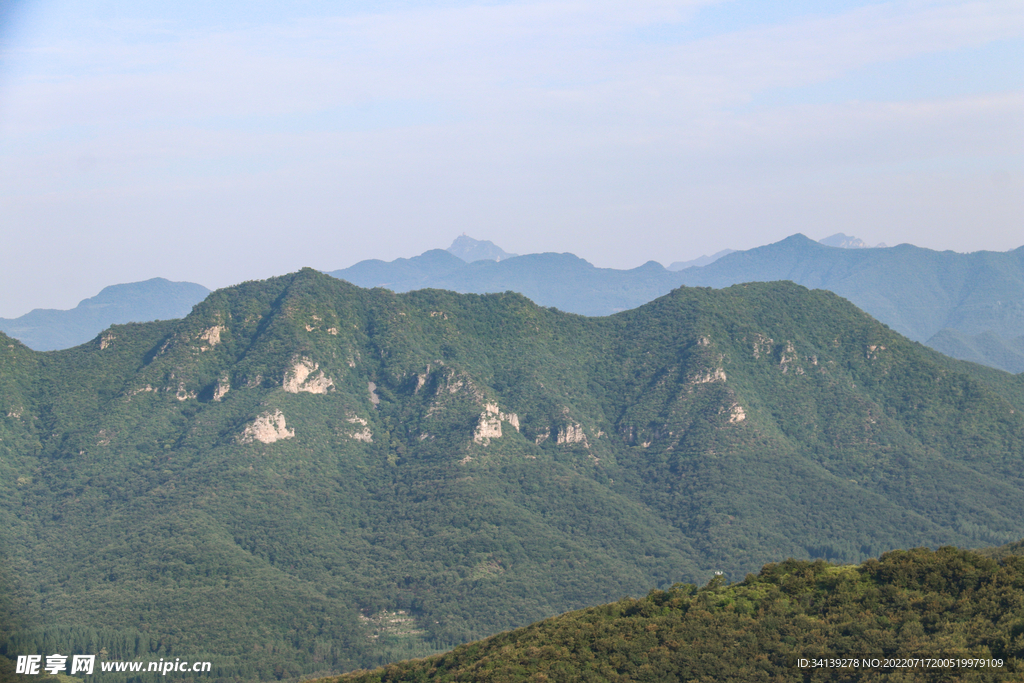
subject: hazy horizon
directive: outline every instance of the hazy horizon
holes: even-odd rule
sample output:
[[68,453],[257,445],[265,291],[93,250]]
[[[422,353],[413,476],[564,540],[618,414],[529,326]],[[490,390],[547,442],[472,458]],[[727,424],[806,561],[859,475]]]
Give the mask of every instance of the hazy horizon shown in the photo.
[[651,259],[667,265],[728,249],[746,250],[802,232],[815,241],[842,231],[876,245],[908,243],[935,250],[1006,251],[1024,244],[1024,9],[1018,0],[811,3],[695,0],[624,3],[539,0],[533,2],[237,3],[132,3],[116,0],[86,6],[61,0],[8,3],[0,9],[0,207],[4,223],[0,265],[0,317],[15,318],[35,308],[70,308],[109,285],[161,277],[216,288],[311,267],[330,271],[370,258],[390,260],[448,246],[461,232],[516,253],[571,252],[600,267],[633,268]]
[[[80,300],[76,304],[76,305],[70,306],[62,310],[67,310],[73,308],[79,303],[87,299],[94,297],[100,293],[100,289],[96,291],[82,296]],[[877,246],[880,247],[890,247],[903,246],[901,245],[890,245],[881,244],[877,245],[869,245],[869,247],[873,248]],[[211,289],[215,289],[223,287],[228,287],[238,283],[228,283],[215,288],[208,288]],[[42,306],[32,310],[41,309],[48,309],[52,310],[55,308],[51,306]],[[109,283],[108,285],[104,285],[103,288],[121,284],[131,284],[129,283]],[[662,266],[667,268],[673,263],[669,262],[659,262]],[[411,258],[415,256],[419,256],[421,254],[415,254],[408,257],[395,257],[400,259],[403,258]],[[0,316],[0,318],[16,318],[21,316]],[[344,266],[340,268],[332,269],[333,270],[342,270],[349,266]],[[157,275],[152,278],[146,278],[146,280],[151,279],[160,278],[161,276]],[[858,236],[850,235],[844,235],[847,237],[851,237],[855,238]],[[431,249],[441,249],[444,247],[435,247]],[[482,242],[485,241],[489,241],[493,243],[493,241],[487,240],[478,240]],[[287,273],[278,273],[275,275],[283,275]],[[203,285],[202,281],[195,284]],[[656,261],[656,259],[650,259],[647,261]],[[514,256],[521,256],[525,254],[518,254]],[[472,239],[476,239],[471,236],[466,235]],[[956,252],[959,253],[971,253],[969,252]],[[500,248],[502,245],[494,245]],[[713,256],[708,254],[703,255],[704,256]],[[829,235],[828,238],[835,235]],[[324,273],[325,272],[330,272],[325,269]],[[756,245],[759,246],[766,246],[764,245]],[[373,256],[369,259],[372,260]],[[821,241],[820,239],[815,241]],[[912,246],[918,246],[917,244]],[[858,246],[853,248],[859,248]],[[354,265],[353,263],[348,265]],[[31,311],[26,311],[27,313]]]

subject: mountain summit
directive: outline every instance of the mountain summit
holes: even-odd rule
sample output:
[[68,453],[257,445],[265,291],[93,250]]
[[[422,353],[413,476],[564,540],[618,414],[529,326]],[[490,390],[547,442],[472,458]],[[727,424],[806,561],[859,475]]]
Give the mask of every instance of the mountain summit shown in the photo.
[[483,260],[487,260],[499,262],[518,256],[515,254],[506,252],[490,241],[475,240],[464,234],[455,239],[447,251],[468,263]]
[[[859,238],[841,233],[837,233],[833,235],[822,239],[818,241],[822,245],[834,247],[850,249],[867,248],[872,248],[872,246]],[[884,243],[880,243],[873,248],[884,248],[888,246]]]

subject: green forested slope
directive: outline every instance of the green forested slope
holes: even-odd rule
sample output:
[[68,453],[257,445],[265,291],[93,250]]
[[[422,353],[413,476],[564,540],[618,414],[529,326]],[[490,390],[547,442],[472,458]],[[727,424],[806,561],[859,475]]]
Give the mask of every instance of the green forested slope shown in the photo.
[[653,591],[642,599],[631,599],[570,613],[460,647],[444,655],[390,665],[374,671],[350,674],[339,680],[370,683],[431,681],[502,682],[544,680],[557,681],[734,682],[779,681],[1012,681],[1024,674],[1024,557],[1010,555],[999,562],[946,546],[935,553],[925,549],[891,552],[857,566],[793,560],[765,566],[758,575],[728,586],[714,580],[701,589],[691,584]]
[[595,320],[539,307],[521,296],[363,290],[307,269],[300,273],[214,292],[184,320],[113,327],[88,344],[62,352],[36,353],[7,338],[0,347],[0,462],[3,472],[0,541],[28,625],[12,634],[4,653],[105,647],[111,657],[180,656],[215,660],[220,676],[276,678],[376,664],[435,651],[561,612],[684,581],[702,584],[717,570],[731,581],[781,556],[854,562],[895,547],[999,544],[1024,537],[1024,423],[1015,389],[902,338],[835,295],[784,283],[678,290],[637,310]]

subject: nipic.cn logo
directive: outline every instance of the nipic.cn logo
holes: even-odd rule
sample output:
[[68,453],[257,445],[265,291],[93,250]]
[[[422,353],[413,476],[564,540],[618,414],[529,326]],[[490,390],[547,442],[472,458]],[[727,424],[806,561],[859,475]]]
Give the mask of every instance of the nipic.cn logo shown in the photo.
[[[34,675],[45,673],[53,675],[65,673],[69,675],[81,674],[90,675],[94,673],[96,655],[75,655],[69,656],[58,654],[45,656],[39,655],[19,655],[16,662],[16,673]],[[152,672],[164,675],[171,673],[198,673],[211,672],[211,662],[191,662],[178,659],[171,661],[162,658],[158,661],[100,661],[100,672]]]

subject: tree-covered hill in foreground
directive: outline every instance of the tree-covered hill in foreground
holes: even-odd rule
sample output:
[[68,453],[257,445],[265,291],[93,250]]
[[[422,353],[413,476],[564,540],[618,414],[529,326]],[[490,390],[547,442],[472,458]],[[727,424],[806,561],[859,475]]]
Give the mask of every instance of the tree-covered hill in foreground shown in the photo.
[[719,570],[731,581],[783,557],[855,562],[897,547],[996,545],[1024,537],[1024,425],[1021,377],[950,360],[886,328],[838,296],[785,283],[749,284],[721,290],[681,288],[636,310],[592,319],[539,307],[520,295],[366,290],[305,269],[297,274],[215,291],[183,320],[111,327],[87,345],[40,354],[8,338],[0,340],[0,558],[16,615],[3,655],[106,652],[111,659],[174,657],[215,661],[215,678],[273,679],[373,665],[434,652],[556,614],[682,582],[703,584]]
[[463,646],[445,654],[344,676],[332,683],[365,683],[565,681],[723,682],[846,681],[1011,681],[1024,679],[1024,556],[1008,554],[999,561],[945,546],[935,552],[925,549],[890,552],[857,566],[794,560],[769,565],[730,586],[714,580],[703,587],[681,583],[664,590],[653,590],[643,599],[626,598],[614,603],[573,612]]

